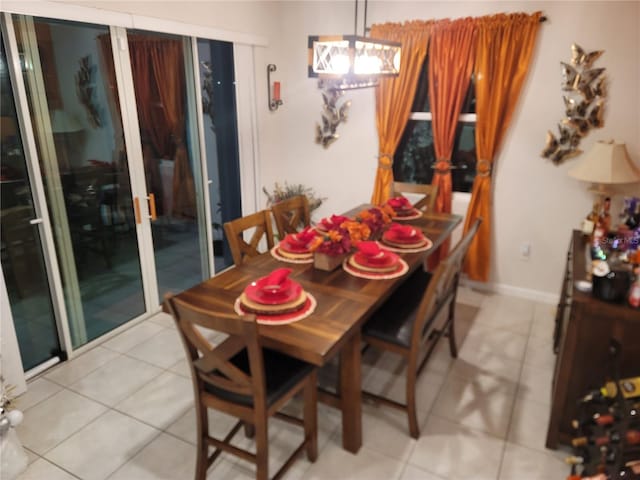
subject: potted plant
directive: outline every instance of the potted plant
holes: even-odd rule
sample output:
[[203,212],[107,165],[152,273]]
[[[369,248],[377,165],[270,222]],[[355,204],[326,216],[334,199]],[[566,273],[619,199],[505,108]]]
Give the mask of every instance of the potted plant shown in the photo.
[[270,206],[286,199],[300,195],[305,195],[309,202],[309,207],[311,212],[319,208],[326,198],[322,197],[317,197],[313,189],[300,184],[288,184],[286,181],[283,186],[276,182],[273,191],[269,192],[264,186],[263,191],[267,197],[267,206]]

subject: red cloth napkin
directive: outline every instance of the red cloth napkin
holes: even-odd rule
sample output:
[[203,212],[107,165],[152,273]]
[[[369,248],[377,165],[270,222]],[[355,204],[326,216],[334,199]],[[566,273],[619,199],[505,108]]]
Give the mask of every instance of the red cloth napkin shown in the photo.
[[388,204],[395,210],[400,209],[407,209],[412,208],[412,206],[410,202],[406,197],[402,196],[396,196],[398,197],[391,198],[388,200]]
[[298,246],[302,247],[307,245],[315,238],[316,234],[315,230],[311,227],[307,227],[300,232],[293,234],[288,234],[285,238],[286,242],[294,246]]
[[328,218],[323,218],[320,223],[328,230],[339,227],[343,222],[350,220],[349,217],[338,215],[333,214]]
[[278,268],[273,271],[267,276],[265,277],[264,284],[262,288],[268,290],[272,290],[273,287],[282,285],[287,279],[289,275],[293,270],[289,268]]
[[389,230],[393,232],[396,235],[401,238],[408,238],[415,235],[417,233],[415,228],[409,225],[404,225],[393,223]]
[[374,241],[362,241],[358,243],[357,247],[360,253],[367,257],[373,257],[381,253],[383,251],[378,244]]

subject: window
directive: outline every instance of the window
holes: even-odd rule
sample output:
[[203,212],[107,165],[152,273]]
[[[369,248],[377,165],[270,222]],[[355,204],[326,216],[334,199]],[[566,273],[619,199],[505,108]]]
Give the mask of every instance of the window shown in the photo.
[[[394,156],[394,178],[399,181],[422,184],[427,184],[431,183],[436,160],[433,142],[432,122],[428,94],[428,55],[424,63],[414,99],[411,115]],[[452,166],[451,171],[453,192],[470,192],[476,171],[475,128],[476,119],[475,106],[475,91],[473,78],[462,106],[452,154]]]

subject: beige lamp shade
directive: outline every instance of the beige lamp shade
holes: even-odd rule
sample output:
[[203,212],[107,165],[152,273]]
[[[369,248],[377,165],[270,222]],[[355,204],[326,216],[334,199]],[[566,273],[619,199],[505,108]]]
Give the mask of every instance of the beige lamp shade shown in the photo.
[[596,184],[602,184],[607,185],[633,183],[640,182],[640,169],[634,165],[630,158],[624,143],[615,143],[612,141],[598,141],[582,159],[580,163],[567,172],[570,176],[579,180]]

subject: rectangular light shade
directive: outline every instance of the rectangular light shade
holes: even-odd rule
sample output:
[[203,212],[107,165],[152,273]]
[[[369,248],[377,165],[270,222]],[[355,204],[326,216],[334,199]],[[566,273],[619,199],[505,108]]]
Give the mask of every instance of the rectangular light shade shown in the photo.
[[624,143],[619,143],[598,141],[592,148],[583,158],[580,163],[568,171],[568,175],[579,180],[596,184],[620,184],[640,182],[640,171],[633,163],[630,158]]
[[308,77],[333,78],[351,77],[355,79],[376,76],[398,75],[400,68],[401,43],[350,35],[339,35],[335,36],[308,36]]

